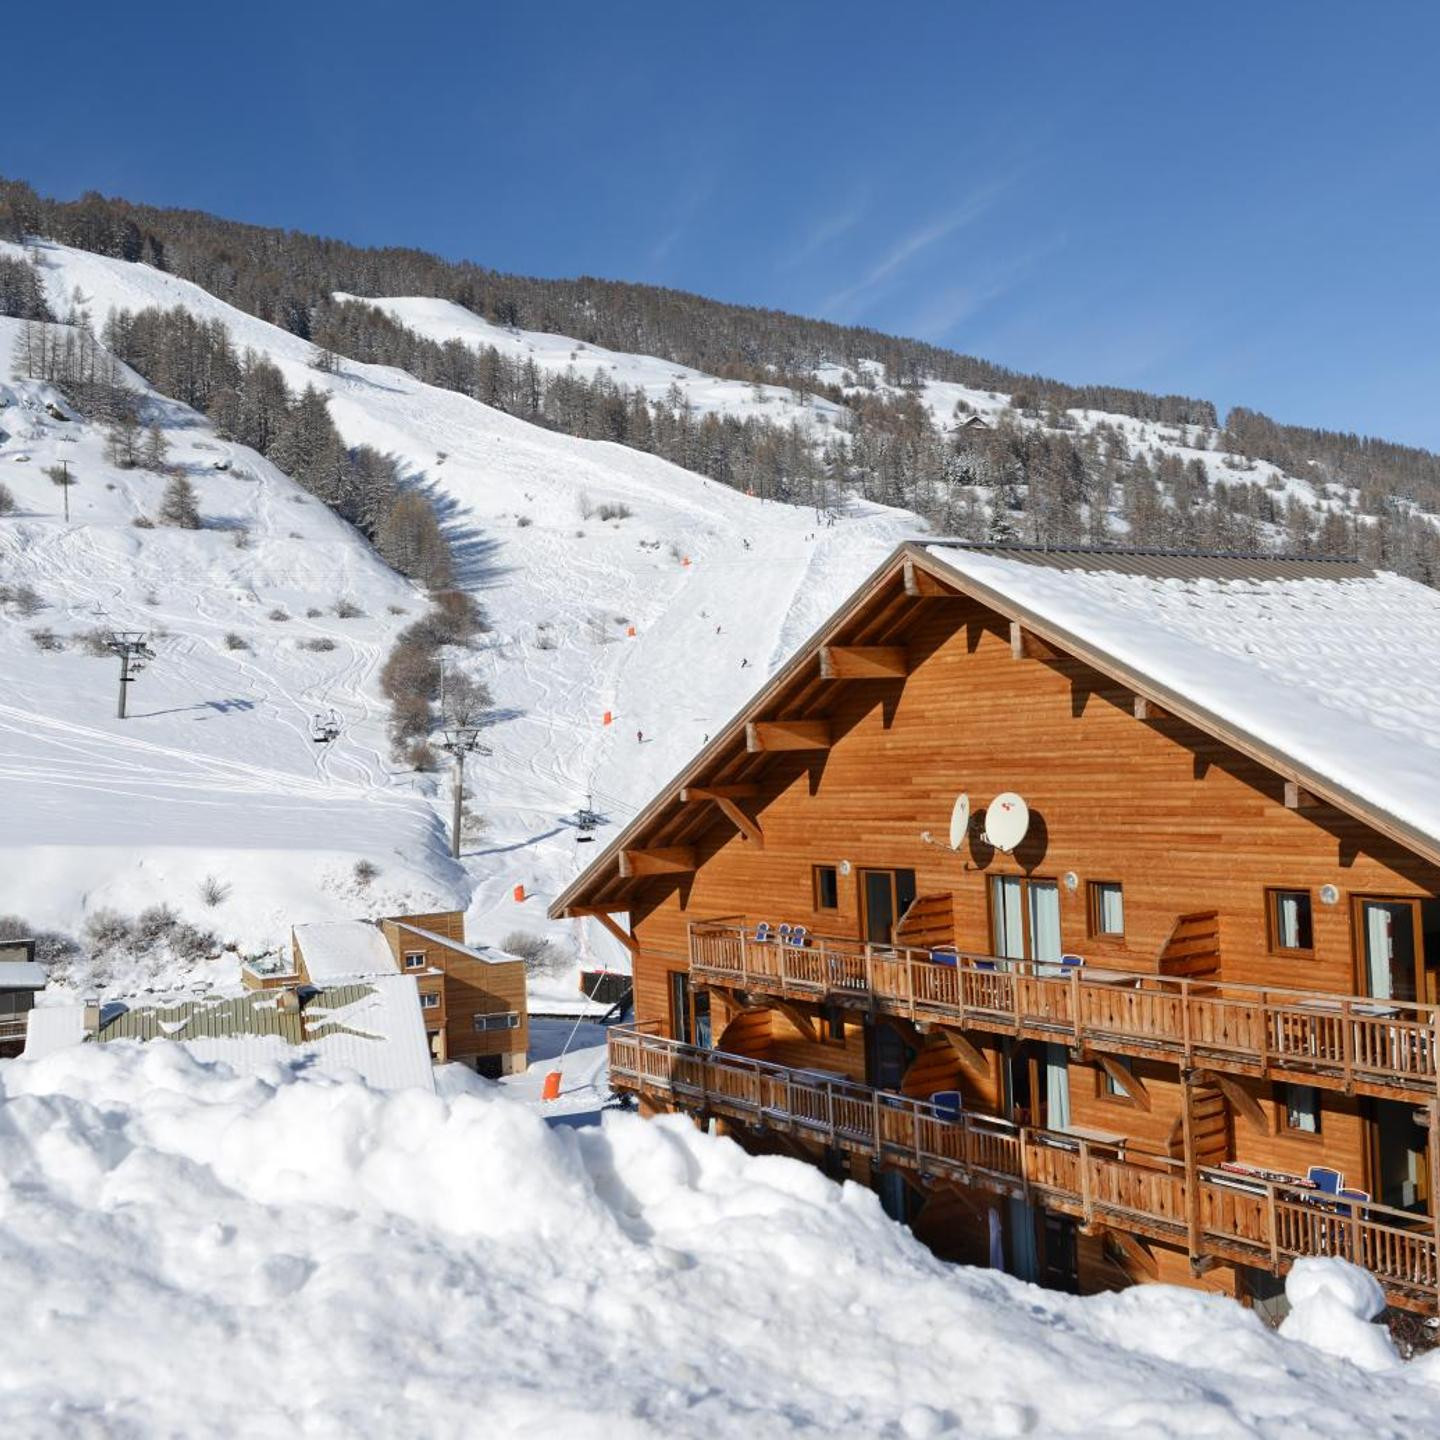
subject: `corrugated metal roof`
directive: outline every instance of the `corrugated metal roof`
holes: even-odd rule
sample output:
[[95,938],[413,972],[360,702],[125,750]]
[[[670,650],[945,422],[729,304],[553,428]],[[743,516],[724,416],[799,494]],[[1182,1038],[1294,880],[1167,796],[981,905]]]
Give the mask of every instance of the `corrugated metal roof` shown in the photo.
[[981,543],[947,539],[920,541],[935,550],[952,549],[988,553],[1021,563],[1061,570],[1138,575],[1161,579],[1262,580],[1371,578],[1377,571],[1354,557],[1332,557],[1135,547],[1085,546],[1052,547],[1015,543]]

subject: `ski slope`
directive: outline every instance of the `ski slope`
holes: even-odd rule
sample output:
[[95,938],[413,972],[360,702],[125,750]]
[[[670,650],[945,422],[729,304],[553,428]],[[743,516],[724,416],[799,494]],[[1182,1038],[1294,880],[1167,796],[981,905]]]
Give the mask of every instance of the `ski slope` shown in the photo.
[[[510,930],[549,931],[584,962],[624,963],[624,952],[592,922],[547,922],[544,907],[585,860],[590,846],[577,846],[572,817],[589,796],[611,824],[623,820],[727,719],[797,641],[918,522],[908,513],[859,504],[831,526],[812,512],[753,499],[639,451],[553,434],[392,368],[343,361],[337,374],[317,372],[310,343],[225,304],[194,285],[141,265],[47,244],[37,254],[57,314],[82,301],[98,328],[114,309],[180,305],[226,324],[236,345],[262,352],[280,368],[293,391],[311,383],[328,393],[332,417],[348,444],[366,443],[399,457],[412,481],[433,493],[456,546],[462,583],[485,603],[495,628],[461,664],[490,685],[497,705],[485,738],[493,754],[470,765],[473,804],[490,822],[483,839],[466,845],[461,876],[438,856],[413,887],[417,895],[457,894],[473,939],[498,944]],[[448,778],[386,773],[373,675],[393,631],[406,622],[367,602],[371,651],[327,683],[332,698],[349,683],[348,712],[374,718],[368,774],[347,770],[347,781],[381,804],[374,821],[384,830],[391,814],[415,816],[415,796],[424,796],[429,830],[448,810]],[[81,682],[78,674],[23,708],[26,714],[63,713]],[[286,923],[333,913],[286,888]],[[195,704],[213,697],[176,675],[168,705]],[[178,647],[189,645],[185,621],[199,613],[199,600],[173,608]],[[602,522],[594,510],[604,504],[625,506],[629,516]],[[350,896],[351,908],[372,913],[381,907],[371,896]],[[575,992],[573,971],[554,983],[567,996]],[[314,505],[285,509],[317,518]],[[272,741],[256,737],[253,748],[264,754]],[[338,589],[338,577],[314,588]]]
[[[254,452],[218,440],[204,419],[132,381],[171,444],[169,462],[193,482],[206,528],[196,531],[134,525],[158,512],[166,480],[160,474],[110,465],[99,426],[52,415],[65,401],[52,387],[19,379],[0,384],[0,480],[15,498],[16,512],[0,520],[0,585],[32,588],[44,606],[28,617],[12,602],[0,627],[0,774],[8,823],[0,840],[0,908],[42,927],[77,932],[86,915],[105,907],[128,913],[166,902],[249,951],[277,943],[295,914],[347,915],[361,898],[352,873],[356,860],[368,859],[382,869],[367,902],[407,896],[452,904],[465,893],[464,874],[449,861],[437,817],[423,797],[389,784],[383,718],[371,681],[397,619],[387,607],[420,614],[424,598],[377,559],[363,540]],[[149,633],[156,658],[130,687],[128,719],[117,720],[118,661],[87,654],[75,637],[96,630],[131,629]],[[312,715],[334,708],[344,728],[332,747],[311,740]],[[64,460],[75,480],[66,524],[61,490],[44,472]],[[225,901],[202,906],[196,890],[207,875],[230,887]],[[8,358],[23,326],[0,318],[0,354]],[[361,606],[363,617],[340,621],[332,611],[341,597]],[[65,649],[41,651],[33,636],[53,631]]]
[[642,391],[651,402],[666,400],[673,388],[699,419],[709,413],[782,425],[796,424],[817,440],[845,426],[847,408],[823,397],[811,396],[802,402],[790,388],[723,379],[658,357],[617,352],[558,334],[497,326],[454,302],[431,297],[368,298],[337,292],[334,298],[372,305],[421,336],[442,343],[457,340],[473,349],[494,348],[508,359],[533,363],[542,373],[557,374],[569,370],[588,383],[601,374],[625,389]]

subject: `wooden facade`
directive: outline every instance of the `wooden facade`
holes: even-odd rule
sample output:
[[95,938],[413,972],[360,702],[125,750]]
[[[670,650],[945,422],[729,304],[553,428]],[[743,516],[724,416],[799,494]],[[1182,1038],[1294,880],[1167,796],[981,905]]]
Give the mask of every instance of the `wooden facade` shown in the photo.
[[[942,1255],[1003,1262],[1028,1277],[1085,1290],[1156,1279],[1260,1295],[1298,1254],[1344,1254],[1375,1270],[1394,1304],[1434,1311],[1437,1285],[1437,979],[1440,962],[1440,845],[1356,803],[1336,786],[996,600],[963,585],[916,547],[904,547],[555,904],[554,914],[629,914],[638,1027],[612,1040],[612,1082],[656,1105],[719,1118],[747,1143],[781,1147],[868,1183]],[[982,803],[1006,790],[1026,797],[1032,823],[1012,855],[991,849],[974,826],[960,850],[948,845],[951,805],[962,790]],[[1363,956],[1381,924],[1414,983],[1377,996]],[[776,943],[780,924],[806,928],[803,944]]]

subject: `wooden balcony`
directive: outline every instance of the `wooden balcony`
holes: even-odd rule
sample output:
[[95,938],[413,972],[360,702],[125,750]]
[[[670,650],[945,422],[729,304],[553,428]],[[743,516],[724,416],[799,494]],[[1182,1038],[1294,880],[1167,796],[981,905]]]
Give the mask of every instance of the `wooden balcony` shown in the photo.
[[920,1024],[935,1023],[1118,1053],[1395,1099],[1440,1099],[1439,1007],[1348,996],[1080,966],[1069,969],[962,952],[953,964],[934,962],[929,952],[815,937],[804,947],[752,940],[753,930],[728,920],[690,925],[690,970],[695,981],[747,992],[903,1016]]
[[28,1031],[28,1013],[22,1014],[0,1015],[0,1056],[12,1057],[20,1054],[23,1050]]
[[991,1115],[947,1112],[927,1102],[749,1058],[680,1044],[640,1026],[611,1029],[608,1040],[611,1085],[688,1111],[723,1116],[751,1127],[783,1132],[811,1142],[867,1155],[876,1163],[1025,1200],[1080,1219],[1085,1226],[1114,1228],[1180,1245],[1196,1260],[1223,1259],[1280,1273],[1301,1256],[1339,1256],[1374,1272],[1394,1305],[1435,1314],[1440,1299],[1436,1233],[1432,1219],[1373,1204],[1338,1204],[1302,1190],[1208,1167],[1194,1167],[1163,1157],[1127,1156],[1124,1146],[1010,1124]]

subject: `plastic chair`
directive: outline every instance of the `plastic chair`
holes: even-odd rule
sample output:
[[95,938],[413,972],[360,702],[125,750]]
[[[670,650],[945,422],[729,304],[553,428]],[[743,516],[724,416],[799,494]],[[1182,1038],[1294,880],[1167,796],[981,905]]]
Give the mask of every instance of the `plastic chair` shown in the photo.
[[997,965],[994,960],[977,958],[973,961],[973,965],[976,970],[991,971],[997,971]]
[[[1369,1192],[1360,1189],[1340,1188],[1337,1192],[1337,1199],[1341,1201],[1348,1201],[1354,1204],[1369,1204],[1372,1198]],[[1335,1207],[1338,1214],[1348,1218],[1352,1213],[1351,1204],[1339,1204]]]
[[1343,1174],[1333,1169],[1322,1166],[1310,1166],[1306,1177],[1320,1193],[1333,1196],[1338,1195],[1343,1183]]
[[782,946],[790,942],[791,930],[791,926],[787,923],[781,923],[778,927],[777,933],[778,941]]
[[789,941],[790,945],[797,947],[803,947],[809,944],[808,931],[804,925],[796,925],[790,928]]
[[930,1102],[937,1112],[948,1118],[955,1118],[961,1114],[963,1106],[962,1092],[958,1090],[943,1090],[931,1093]]
[[929,950],[929,958],[932,963],[953,967],[958,967],[958,955],[955,950],[947,948],[939,948]]
[[764,944],[769,942],[771,938],[771,925],[767,922],[758,922],[753,939],[753,943]]
[[1059,964],[1063,967],[1068,968],[1084,967],[1085,962],[1083,956],[1067,953],[1061,955]]

